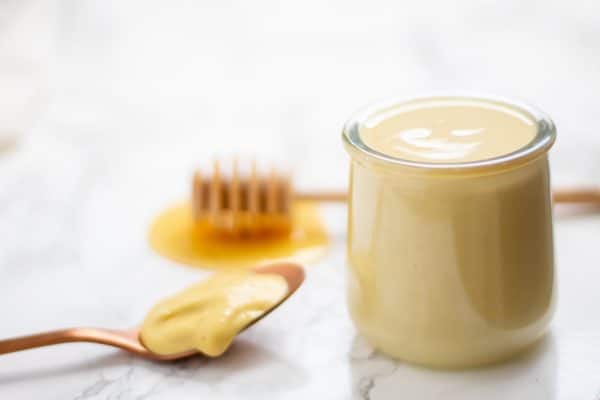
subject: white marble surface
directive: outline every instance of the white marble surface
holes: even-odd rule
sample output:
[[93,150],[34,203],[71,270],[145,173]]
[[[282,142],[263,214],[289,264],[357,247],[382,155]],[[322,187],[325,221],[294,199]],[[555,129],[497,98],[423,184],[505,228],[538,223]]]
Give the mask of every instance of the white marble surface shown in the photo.
[[[144,240],[150,218],[161,208],[186,195],[190,170],[213,154],[238,151],[287,160],[295,169],[300,186],[346,186],[347,161],[338,136],[343,120],[358,106],[385,96],[430,89],[468,89],[524,97],[553,115],[559,128],[559,139],[552,153],[554,186],[598,183],[600,176],[599,95],[600,83],[600,7],[595,1],[522,1],[390,2],[307,1],[284,5],[280,2],[118,1],[56,0],[56,62],[51,69],[53,93],[45,111],[17,147],[0,154],[0,336],[5,337],[73,325],[127,327],[138,323],[153,301],[206,274],[157,257]],[[329,254],[320,263],[307,266],[308,279],[300,291],[276,312],[241,336],[232,350],[219,360],[195,359],[175,364],[159,364],[136,359],[119,351],[88,344],[64,345],[0,357],[0,399],[313,399],[600,399],[600,246],[600,215],[558,210],[555,221],[559,300],[550,335],[526,357],[500,366],[461,372],[431,371],[392,361],[372,351],[355,333],[345,310],[344,287],[345,209],[332,207],[324,210],[334,239]]]

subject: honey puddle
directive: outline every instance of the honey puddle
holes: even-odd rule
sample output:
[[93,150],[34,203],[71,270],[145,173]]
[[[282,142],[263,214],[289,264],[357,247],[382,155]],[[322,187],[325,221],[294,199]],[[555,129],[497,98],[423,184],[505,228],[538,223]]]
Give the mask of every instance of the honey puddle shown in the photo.
[[318,206],[313,203],[295,202],[292,207],[292,231],[288,235],[268,237],[252,237],[246,238],[220,237],[210,233],[210,229],[196,224],[193,219],[191,205],[188,203],[180,204],[166,210],[155,219],[149,231],[149,241],[152,248],[166,258],[189,265],[208,268],[235,267],[250,267],[262,262],[285,259],[300,262],[313,261],[323,254],[329,239],[320,217]]

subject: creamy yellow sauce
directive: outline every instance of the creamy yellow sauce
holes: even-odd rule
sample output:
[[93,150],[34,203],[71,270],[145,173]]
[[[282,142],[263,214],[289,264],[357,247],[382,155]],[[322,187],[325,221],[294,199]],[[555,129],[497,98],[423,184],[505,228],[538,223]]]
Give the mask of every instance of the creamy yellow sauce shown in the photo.
[[264,262],[284,259],[299,262],[313,261],[323,254],[329,241],[328,235],[315,204],[297,202],[292,205],[291,232],[281,235],[246,237],[226,237],[218,235],[208,226],[196,223],[193,218],[191,207],[188,203],[177,205],[162,212],[154,221],[149,232],[149,242],[152,248],[160,254],[175,261],[189,265],[210,268],[235,267],[249,267]]
[[231,270],[220,272],[201,282],[177,294],[162,301],[152,308],[143,323],[140,336],[145,346],[153,352],[162,355],[175,354],[194,349],[208,356],[215,357],[221,355],[230,345],[236,335],[247,326],[270,310],[284,299],[288,291],[288,287],[284,278],[278,275],[259,273],[246,270]]
[[531,142],[538,130],[533,119],[525,112],[505,104],[471,99],[451,98],[439,98],[406,103],[379,113],[366,120],[361,128],[361,137],[365,144],[375,150],[387,155],[408,160],[437,163],[452,162],[467,162],[488,159],[513,152]]
[[[521,350],[543,334],[552,315],[554,300],[553,243],[548,161],[545,153],[532,161],[494,167],[482,172],[407,167],[373,162],[358,149],[348,146],[352,156],[348,230],[349,310],[358,329],[377,349],[400,359],[438,367],[458,367],[478,365],[503,359]],[[415,101],[407,112],[402,105],[375,116],[378,121],[361,136],[370,147],[393,157],[428,162],[464,162],[501,156],[519,149],[531,141],[536,131],[527,120],[505,112],[510,106],[497,108],[495,103],[464,106],[465,99],[446,100],[447,107],[431,107],[432,101],[425,101],[423,111]],[[412,129],[428,129],[430,133],[414,133],[401,137]]]

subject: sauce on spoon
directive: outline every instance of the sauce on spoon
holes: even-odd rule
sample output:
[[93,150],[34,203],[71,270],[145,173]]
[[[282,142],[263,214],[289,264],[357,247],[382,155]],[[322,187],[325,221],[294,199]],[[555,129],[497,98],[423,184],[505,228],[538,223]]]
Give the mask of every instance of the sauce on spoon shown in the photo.
[[224,270],[160,302],[152,308],[144,320],[140,333],[140,337],[144,345],[156,354],[175,354],[194,349],[210,357],[220,356],[227,349],[237,334],[251,323],[280,303],[288,294],[288,285],[285,279],[280,275],[256,272],[248,270]]

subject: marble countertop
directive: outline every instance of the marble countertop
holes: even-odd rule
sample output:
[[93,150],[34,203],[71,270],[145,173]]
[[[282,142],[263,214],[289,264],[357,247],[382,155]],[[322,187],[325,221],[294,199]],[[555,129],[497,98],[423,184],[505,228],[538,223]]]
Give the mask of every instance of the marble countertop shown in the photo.
[[[0,154],[0,336],[7,337],[73,325],[127,327],[137,324],[154,301],[204,276],[208,272],[179,265],[155,255],[146,244],[147,227],[153,216],[166,206],[187,196],[190,172],[215,154],[255,154],[264,159],[283,160],[294,168],[299,187],[346,187],[347,161],[338,137],[342,123],[356,108],[382,97],[430,89],[461,89],[483,91],[525,98],[549,112],[557,123],[560,135],[551,157],[554,187],[600,183],[600,112],[600,6],[592,2],[459,1],[446,5],[430,2],[299,2],[285,7],[277,2],[181,2],[168,8],[162,1],[54,1],[56,58],[48,68],[50,92],[42,112],[14,147]],[[354,331],[345,307],[345,209],[340,205],[322,209],[333,240],[325,258],[306,267],[307,279],[301,290],[271,316],[243,334],[227,354],[216,361],[198,358],[171,364],[152,363],[106,347],[87,344],[62,345],[0,357],[0,399],[305,399],[316,398],[339,399],[600,399],[600,214],[562,207],[554,213],[559,297],[557,311],[549,334],[533,351],[512,362],[482,369],[453,372],[427,370],[391,360],[374,352]]]

